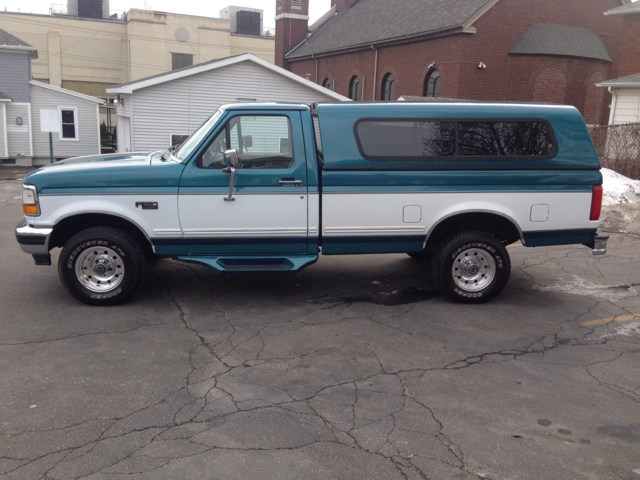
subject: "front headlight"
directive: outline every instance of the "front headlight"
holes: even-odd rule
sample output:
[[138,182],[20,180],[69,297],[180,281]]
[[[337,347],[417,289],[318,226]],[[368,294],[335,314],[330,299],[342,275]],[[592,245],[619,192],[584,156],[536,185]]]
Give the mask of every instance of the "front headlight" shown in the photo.
[[31,185],[23,185],[22,195],[23,211],[25,215],[30,216],[36,216],[40,215],[40,211],[38,199],[37,188]]

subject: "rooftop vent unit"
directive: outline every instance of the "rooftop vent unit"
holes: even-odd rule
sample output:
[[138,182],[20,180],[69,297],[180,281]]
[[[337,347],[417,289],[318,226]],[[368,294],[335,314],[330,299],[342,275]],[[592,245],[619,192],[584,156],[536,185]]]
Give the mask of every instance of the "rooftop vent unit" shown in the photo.
[[230,6],[220,11],[220,18],[225,19],[230,21],[230,32],[243,35],[261,36],[263,31],[263,11],[258,9],[254,9]]
[[67,7],[67,15],[83,18],[96,19],[109,19],[109,0],[68,0]]

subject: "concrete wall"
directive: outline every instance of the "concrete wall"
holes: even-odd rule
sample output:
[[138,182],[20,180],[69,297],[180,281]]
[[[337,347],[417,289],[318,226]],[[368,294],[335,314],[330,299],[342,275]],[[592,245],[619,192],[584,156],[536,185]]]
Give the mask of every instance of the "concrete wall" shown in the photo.
[[19,53],[0,51],[0,92],[9,97],[15,102],[29,102],[29,84],[30,76],[29,55],[23,52]]
[[126,35],[126,24],[122,22],[71,18],[58,16],[38,15],[0,12],[0,27],[38,49],[38,58],[31,61],[33,79],[44,81],[58,87],[62,86],[62,80],[77,80],[85,82],[105,82],[111,84],[117,84],[126,81],[125,72],[126,58],[123,54]]
[[64,86],[86,94],[96,95],[95,88],[99,89],[161,73],[171,70],[171,53],[194,54],[194,64],[242,53],[252,53],[270,62],[274,61],[275,40],[268,37],[231,36],[230,31],[230,21],[226,20],[132,9],[127,14],[127,21],[116,21],[72,18],[68,17],[0,12],[0,27],[38,49],[39,58],[32,61],[32,74],[34,79],[56,86]]

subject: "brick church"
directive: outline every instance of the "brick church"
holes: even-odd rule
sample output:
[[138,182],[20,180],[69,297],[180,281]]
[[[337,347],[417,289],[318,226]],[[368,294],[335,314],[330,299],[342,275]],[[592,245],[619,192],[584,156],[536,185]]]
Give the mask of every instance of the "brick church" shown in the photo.
[[595,85],[618,76],[623,21],[621,17],[603,14],[612,9],[629,4],[631,0],[332,0],[331,9],[313,25],[308,24],[309,0],[276,0],[276,64],[355,100],[394,100],[400,97],[443,97],[457,99],[498,101],[537,101],[569,104],[579,108],[588,124],[607,124],[611,94]]

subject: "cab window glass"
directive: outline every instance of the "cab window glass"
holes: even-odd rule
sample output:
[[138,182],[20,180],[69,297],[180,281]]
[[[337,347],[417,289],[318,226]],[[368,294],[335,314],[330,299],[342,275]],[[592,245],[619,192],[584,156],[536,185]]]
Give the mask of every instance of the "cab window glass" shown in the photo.
[[240,163],[236,168],[251,169],[280,169],[291,168],[293,160],[291,126],[287,116],[238,116],[232,118],[227,124],[224,131],[219,134],[202,156],[198,166],[202,168],[221,168],[225,166],[223,153],[227,148],[227,134],[228,136],[229,147],[237,150]]
[[201,168],[205,168],[209,169],[214,168],[225,168],[224,155],[224,151],[227,150],[226,129],[223,129],[215,138],[214,140],[207,149],[198,159],[197,166]]

